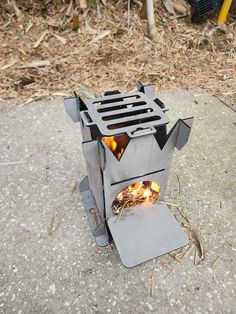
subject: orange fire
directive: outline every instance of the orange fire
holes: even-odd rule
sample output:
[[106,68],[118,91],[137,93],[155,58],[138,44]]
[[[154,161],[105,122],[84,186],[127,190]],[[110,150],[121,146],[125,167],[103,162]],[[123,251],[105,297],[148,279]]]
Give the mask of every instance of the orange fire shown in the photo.
[[141,181],[136,183],[129,186],[120,192],[116,197],[113,203],[112,207],[115,214],[118,214],[123,211],[124,208],[126,208],[137,205],[143,205],[147,206],[148,204],[152,204],[156,202],[158,199],[160,195],[160,187],[156,182],[150,181]]
[[121,156],[122,156],[125,149],[128,143],[129,139],[127,135],[126,134],[122,134],[122,135],[107,137],[103,137],[103,140],[118,160],[120,160]]

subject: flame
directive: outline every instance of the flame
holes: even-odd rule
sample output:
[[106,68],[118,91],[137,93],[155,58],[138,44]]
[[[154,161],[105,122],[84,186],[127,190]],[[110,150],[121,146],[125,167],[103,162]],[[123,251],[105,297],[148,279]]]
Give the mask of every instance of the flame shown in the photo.
[[160,195],[160,187],[156,182],[152,181],[141,181],[136,183],[129,186],[120,192],[116,197],[112,205],[113,213],[117,214],[123,211],[124,208],[126,208],[137,205],[143,205],[147,206],[148,204],[152,204],[156,202],[158,199]]
[[117,142],[115,141],[115,137],[113,136],[111,137],[104,137],[103,139],[107,146],[114,152],[116,150],[117,146]]
[[122,156],[127,145],[129,140],[127,134],[120,134],[122,135],[107,137],[103,137],[103,140],[105,143],[110,149],[118,160],[120,160],[121,156]]

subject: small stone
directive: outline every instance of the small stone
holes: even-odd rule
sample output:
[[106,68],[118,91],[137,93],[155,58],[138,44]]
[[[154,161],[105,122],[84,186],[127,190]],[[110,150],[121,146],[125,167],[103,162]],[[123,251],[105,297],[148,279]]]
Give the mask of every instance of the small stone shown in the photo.
[[49,287],[48,292],[52,294],[53,296],[55,294],[56,290],[55,284],[51,284],[53,285],[49,285],[51,286]]

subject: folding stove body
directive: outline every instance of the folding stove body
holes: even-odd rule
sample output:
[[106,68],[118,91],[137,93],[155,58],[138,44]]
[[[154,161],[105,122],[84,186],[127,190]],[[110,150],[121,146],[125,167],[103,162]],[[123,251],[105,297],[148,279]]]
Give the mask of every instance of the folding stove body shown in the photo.
[[[112,208],[113,202],[118,193],[132,184],[142,181],[156,181],[160,187],[159,201],[163,201],[167,182],[171,160],[175,147],[181,149],[187,142],[191,129],[193,117],[178,121],[167,135],[166,126],[169,122],[164,104],[158,99],[154,97],[154,89],[152,85],[145,86],[139,83],[137,92],[125,94],[118,91],[108,92],[101,97],[84,101],[78,97],[64,99],[67,112],[74,122],[80,121],[83,140],[82,146],[87,168],[88,175],[80,184],[80,192],[92,231],[99,246],[105,246],[114,240],[123,264],[128,267],[132,267],[143,262],[184,246],[188,244],[188,238],[167,206],[163,203],[159,202],[147,207],[139,205],[128,208],[126,214],[115,220]],[[128,140],[125,144],[124,151],[119,160],[104,142],[103,137],[118,137],[125,133]]]

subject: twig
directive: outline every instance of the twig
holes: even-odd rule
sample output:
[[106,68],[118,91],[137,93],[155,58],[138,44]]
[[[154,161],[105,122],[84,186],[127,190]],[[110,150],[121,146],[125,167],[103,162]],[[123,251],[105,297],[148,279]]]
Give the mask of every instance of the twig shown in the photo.
[[213,262],[210,267],[211,268],[215,265],[221,256],[218,256]]
[[186,222],[190,224],[190,222],[187,217],[183,214],[179,207],[179,205],[172,203],[164,201],[159,201],[159,203],[161,203],[172,206],[176,207],[181,216],[186,220]]
[[31,21],[30,21],[27,27],[26,28],[25,33],[28,33],[31,28],[32,28],[33,24]]
[[57,214],[57,210],[55,209],[54,208],[51,215],[50,222],[48,232],[49,235],[52,235],[53,231],[54,233],[55,231],[59,226],[61,222],[61,219],[59,222],[57,216],[58,216]]
[[128,30],[130,27],[130,18],[131,4],[131,0],[128,0]]
[[177,177],[178,182],[178,186],[179,196],[181,193],[181,189],[180,180],[178,175],[176,175]]
[[182,212],[178,206],[177,209],[180,214],[186,221],[187,222],[190,224],[189,220],[188,219]]
[[216,279],[214,275],[213,274],[213,279],[222,292],[224,292],[224,290]]
[[19,161],[17,162],[8,162],[0,163],[0,166],[14,165],[26,163],[26,161]]
[[78,180],[74,180],[73,184],[72,182],[71,190],[71,194],[73,194],[75,191],[78,185]]
[[179,205],[172,203],[164,201],[159,201],[159,203],[161,203],[172,206],[176,207],[180,206]]
[[170,17],[171,21],[172,20],[185,17],[188,15],[185,14],[181,14],[183,15],[178,15]]
[[164,279],[168,278],[171,274],[174,270],[175,272],[175,269],[178,263],[176,263],[169,273],[165,276],[167,277],[164,277]]
[[69,17],[71,16],[73,7],[73,0],[71,0],[69,4],[65,13],[66,16]]
[[109,223],[113,223],[117,218],[117,215],[113,215],[109,220]]
[[194,261],[194,265],[196,266],[200,264],[198,263],[197,262],[197,249],[195,248]]
[[154,290],[155,284],[154,283],[153,274],[150,279],[150,295],[152,298],[154,294]]
[[21,16],[21,12],[17,6],[14,0],[12,0],[12,5],[14,9],[16,16],[19,17]]
[[203,261],[205,258],[205,253],[201,243],[199,239],[198,235],[195,231],[191,234],[193,235],[193,240],[195,244],[198,251],[199,256]]
[[120,211],[117,221],[119,221],[127,204],[129,203],[129,199],[128,201],[126,201]]
[[195,268],[201,264],[197,264],[193,266],[186,270],[186,272],[187,272],[193,269],[194,268]]
[[38,40],[34,43],[33,48],[38,48],[38,47],[41,43],[45,37],[48,33],[48,32],[46,29],[41,35]]
[[15,60],[10,63],[5,65],[0,68],[1,72],[3,70],[5,70],[11,67],[17,63],[17,60]]
[[217,99],[227,107],[233,111],[236,112],[236,108],[235,110],[231,105],[227,104],[227,102],[226,102],[216,94],[211,95],[217,98]]
[[36,61],[29,63],[27,63],[21,66],[17,67],[17,69],[23,69],[32,68],[36,68],[50,66],[51,64],[49,60],[36,60]]
[[36,101],[41,99],[41,97],[34,97],[36,98],[31,98],[29,99],[25,102],[20,105],[19,106],[19,107],[23,107],[31,103],[32,102]]
[[181,251],[183,252],[178,253],[175,255],[175,259],[178,261],[181,261],[190,254],[194,247],[194,244],[191,244],[186,251]]
[[183,229],[190,231],[199,231],[199,229],[195,228],[189,224],[187,223],[182,223],[181,226]]
[[104,38],[110,35],[111,31],[110,30],[106,30],[108,31],[105,31],[101,34],[97,36],[91,40],[90,44],[94,44],[95,42],[99,41]]
[[95,223],[98,228],[98,221],[97,214],[95,210],[93,210],[92,215],[93,222]]

